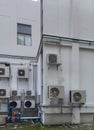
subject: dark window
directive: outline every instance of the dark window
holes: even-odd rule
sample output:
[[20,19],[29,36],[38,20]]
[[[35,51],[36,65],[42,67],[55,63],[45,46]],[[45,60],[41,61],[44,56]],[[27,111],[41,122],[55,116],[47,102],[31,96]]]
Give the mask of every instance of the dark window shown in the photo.
[[18,23],[17,26],[17,44],[19,45],[23,45],[30,46],[31,44],[31,40],[32,42],[31,37],[31,25],[21,24]]

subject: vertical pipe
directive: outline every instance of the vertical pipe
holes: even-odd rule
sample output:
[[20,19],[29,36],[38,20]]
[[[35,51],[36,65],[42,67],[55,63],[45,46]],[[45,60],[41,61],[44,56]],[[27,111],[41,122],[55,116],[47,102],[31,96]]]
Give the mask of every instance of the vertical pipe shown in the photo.
[[41,2],[40,7],[41,17],[40,15],[41,19],[40,18],[41,22],[40,20],[41,28],[41,38],[43,34],[43,0],[39,1]]
[[37,97],[37,65],[33,65],[33,84],[34,92],[34,96]]

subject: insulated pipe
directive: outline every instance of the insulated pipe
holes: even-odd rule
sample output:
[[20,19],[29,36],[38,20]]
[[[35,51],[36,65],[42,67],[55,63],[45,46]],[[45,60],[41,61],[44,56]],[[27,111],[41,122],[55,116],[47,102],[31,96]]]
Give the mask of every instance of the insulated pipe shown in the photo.
[[29,120],[40,119],[40,117],[20,117],[20,120]]

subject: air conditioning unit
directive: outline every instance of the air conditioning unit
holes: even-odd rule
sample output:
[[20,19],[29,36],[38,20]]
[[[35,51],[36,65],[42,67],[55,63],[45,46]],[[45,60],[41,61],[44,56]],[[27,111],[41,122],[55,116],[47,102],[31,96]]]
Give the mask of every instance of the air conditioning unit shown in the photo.
[[17,96],[17,91],[16,90],[12,90],[11,96],[12,95],[13,96]]
[[17,77],[20,78],[28,78],[29,74],[28,76],[28,68],[18,68],[17,73]]
[[48,89],[48,95],[49,93],[48,97],[51,98],[62,98],[60,99],[64,98],[64,86],[49,86]]
[[24,108],[35,108],[35,101],[33,100],[25,100],[24,104]]
[[32,92],[29,90],[27,91],[26,92],[26,96],[31,96]]
[[86,103],[86,91],[84,90],[71,90],[70,93],[70,102],[74,104],[82,104]]
[[21,108],[21,101],[19,100],[10,100],[9,103],[9,105],[13,107],[14,108]]
[[60,64],[59,57],[57,54],[47,54],[47,63],[50,64],[55,65],[56,64]]
[[2,89],[4,88],[0,89],[0,98],[9,98],[10,96],[10,89],[6,88],[8,89]]
[[9,67],[7,66],[0,66],[0,77],[7,77],[5,78],[9,77]]

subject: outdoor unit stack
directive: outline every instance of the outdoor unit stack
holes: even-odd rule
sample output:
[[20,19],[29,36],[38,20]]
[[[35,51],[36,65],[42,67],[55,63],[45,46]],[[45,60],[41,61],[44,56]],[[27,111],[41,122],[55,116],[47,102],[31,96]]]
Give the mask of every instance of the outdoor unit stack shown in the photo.
[[36,100],[32,99],[32,91],[31,90],[27,90],[25,95],[24,108],[26,109],[31,108],[35,108],[35,101]]

